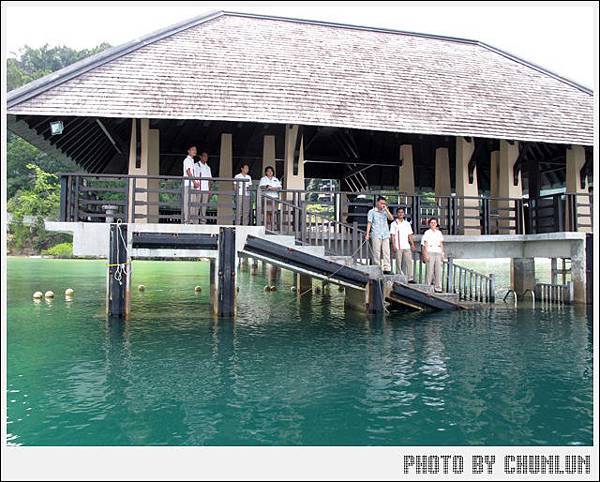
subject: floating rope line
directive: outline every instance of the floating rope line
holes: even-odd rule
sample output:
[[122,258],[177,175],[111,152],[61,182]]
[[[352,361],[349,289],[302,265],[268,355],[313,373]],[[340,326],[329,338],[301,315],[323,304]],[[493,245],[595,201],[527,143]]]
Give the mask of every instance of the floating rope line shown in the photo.
[[[326,281],[329,282],[333,276],[334,276],[340,271],[344,268],[348,266],[344,265],[341,265],[339,269],[338,269],[330,275],[324,280],[322,281]],[[360,246],[349,256],[352,257],[363,247],[365,243],[368,243],[368,240],[364,239]],[[297,296],[299,298],[312,291],[312,286],[311,288],[306,290]]]

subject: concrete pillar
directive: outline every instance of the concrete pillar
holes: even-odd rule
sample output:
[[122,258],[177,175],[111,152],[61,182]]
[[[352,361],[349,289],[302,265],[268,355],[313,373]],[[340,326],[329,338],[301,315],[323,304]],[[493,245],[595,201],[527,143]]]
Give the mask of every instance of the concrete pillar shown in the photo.
[[299,295],[306,294],[312,290],[312,276],[296,273],[294,274],[295,280],[295,285],[297,289],[297,294]]
[[[233,166],[232,161],[233,155],[232,138],[232,134],[228,133],[221,133],[220,155],[219,168],[219,177],[226,178],[233,178]],[[219,225],[228,224],[233,224],[233,195],[229,194],[219,194],[217,200],[217,222]],[[232,182],[222,182],[215,182],[218,191],[225,192],[234,192],[234,186]]]
[[298,125],[286,125],[285,144],[284,173],[284,189],[296,189],[303,190],[305,189],[304,178],[304,163],[303,142],[303,138],[300,138],[298,164],[296,173],[294,166],[294,157],[299,134],[298,133],[299,129]]
[[275,136],[271,135],[265,135],[263,138],[263,150],[262,167],[260,175],[261,178],[264,174],[266,167],[271,166],[275,171],[275,176],[279,177],[276,171],[276,155]]
[[[149,129],[149,119],[132,119],[128,175],[155,176],[160,175],[159,164],[160,157],[159,134],[159,129]],[[147,189],[151,192],[141,192],[135,194],[135,201],[146,203],[157,203],[159,199],[159,179],[136,179],[135,188]],[[158,222],[158,205],[150,205],[144,204],[135,207],[136,223]],[[129,219],[133,221],[133,181],[130,181],[130,194]],[[138,135],[140,138],[138,144]],[[138,124],[136,129],[136,121]]]
[[345,289],[345,306],[350,309],[362,313],[366,313],[368,309],[369,299],[369,295],[368,290],[362,290],[346,286]]
[[435,149],[435,196],[450,196],[452,192],[451,185],[449,158],[448,148],[444,147]]
[[[505,140],[501,140],[498,162],[498,197],[503,198],[514,198],[523,199],[522,188],[521,175],[519,172],[517,183],[514,182],[514,167],[519,155],[519,145],[516,141],[512,144]],[[498,200],[498,213],[500,217],[514,217],[515,213],[514,209],[517,205],[515,201]],[[498,230],[499,234],[514,234],[516,231],[516,222],[508,220],[498,220]],[[502,208],[512,208],[503,212]]]
[[585,304],[587,295],[586,291],[586,244],[584,239],[581,242],[571,243],[571,280],[573,284],[573,294],[574,302],[577,303]]
[[[473,137],[469,143],[465,137],[460,136],[456,138],[456,194],[458,198],[459,218],[458,223],[462,228],[459,232],[466,235],[475,235],[481,233],[481,226],[479,218],[480,208],[478,199],[460,199],[463,197],[478,197],[477,167],[474,169],[472,183],[469,179],[469,165],[475,146],[475,140]],[[478,217],[475,219],[469,219],[472,217]]]
[[523,300],[523,295],[527,289],[533,291],[535,287],[535,263],[534,258],[515,258],[511,260],[511,282],[512,288],[515,292],[518,300]]
[[274,286],[276,281],[281,278],[281,270],[278,266],[268,265],[266,269],[267,280],[267,284],[270,286]]
[[414,167],[413,162],[413,152],[412,145],[407,144],[400,146],[399,161],[400,159],[399,176],[399,192],[408,194],[409,195],[415,195]]
[[[566,152],[566,193],[583,194],[576,197],[578,204],[589,204],[588,189],[588,181],[584,180],[582,188],[581,170],[585,163],[585,151],[583,146],[569,146]],[[577,207],[577,218],[578,224],[591,224],[591,212],[588,206]],[[566,218],[566,226],[570,226],[571,222],[570,215],[570,210],[565,208]],[[586,232],[591,232],[591,227],[580,227],[577,231]]]
[[440,222],[444,224],[447,222],[449,199],[444,197],[452,195],[450,172],[450,168],[448,148],[444,147],[435,149],[435,187],[434,185],[435,194],[441,207],[439,212]]
[[[494,198],[498,197],[499,165],[499,156],[500,154],[498,150],[496,150],[491,152],[490,157],[490,197]],[[497,201],[493,199],[490,202],[490,208],[495,209],[497,206]]]
[[349,202],[347,193],[341,193],[340,195],[339,193],[340,211],[340,221],[343,223],[347,223],[348,219],[349,209]]

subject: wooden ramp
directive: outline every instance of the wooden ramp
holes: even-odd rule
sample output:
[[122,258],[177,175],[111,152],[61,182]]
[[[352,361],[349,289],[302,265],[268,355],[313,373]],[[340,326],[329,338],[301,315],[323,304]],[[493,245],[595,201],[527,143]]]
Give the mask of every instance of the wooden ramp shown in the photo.
[[467,307],[459,303],[457,295],[445,293],[437,293],[433,292],[433,287],[421,285],[412,285],[403,283],[395,282],[386,295],[386,301],[394,304],[398,304],[410,308],[420,310],[452,310],[467,309]]

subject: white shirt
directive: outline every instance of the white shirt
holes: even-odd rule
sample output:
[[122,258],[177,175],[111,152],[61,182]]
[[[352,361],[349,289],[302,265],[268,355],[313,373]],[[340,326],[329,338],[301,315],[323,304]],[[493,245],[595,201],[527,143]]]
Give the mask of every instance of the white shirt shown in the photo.
[[421,240],[421,245],[426,245],[428,252],[433,253],[441,253],[442,249],[443,235],[439,229],[434,230],[428,229],[424,234]]
[[[260,181],[259,187],[268,186],[275,187],[281,189],[281,183],[274,175],[270,180],[267,176],[263,176]],[[274,198],[278,198],[279,194],[277,190],[263,189],[263,194],[270,197]]]
[[[184,160],[183,163],[183,177],[190,177],[187,172],[188,168],[193,175],[195,175],[194,161],[192,157],[188,155]],[[190,186],[192,185],[192,181],[186,181],[186,186]]]
[[403,250],[410,249],[409,236],[413,234],[413,230],[411,225],[408,221],[404,220],[400,223],[397,219],[390,225],[390,234],[392,238],[395,248]]
[[245,175],[241,173],[239,173],[233,178],[235,179],[246,180],[249,182],[240,182],[236,183],[238,186],[238,194],[240,195],[244,195],[249,196],[250,194],[251,180],[251,176],[247,174]]
[[[197,162],[194,167],[194,176],[199,177],[212,178],[211,169],[207,162],[205,165],[201,162]],[[200,191],[209,191],[209,180],[200,180]]]

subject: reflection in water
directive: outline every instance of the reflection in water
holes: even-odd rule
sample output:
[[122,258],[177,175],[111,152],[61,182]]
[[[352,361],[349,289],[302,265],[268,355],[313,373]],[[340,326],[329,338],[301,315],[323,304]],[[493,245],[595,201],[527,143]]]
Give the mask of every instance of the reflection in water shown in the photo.
[[590,444],[592,440],[592,316],[574,307],[513,310],[502,306],[468,312],[420,314],[399,312],[368,318],[345,311],[343,294],[333,287],[324,293],[297,297],[289,291],[291,278],[284,272],[277,292],[264,293],[265,277],[241,273],[237,320],[217,319],[209,315],[208,289],[196,296],[192,287],[207,282],[203,263],[136,263],[135,281],[147,285],[145,293],[133,293],[133,315],[131,321],[105,320],[103,298],[104,264],[86,261],[65,263],[61,271],[61,283],[79,287],[74,301],[32,304],[29,293],[38,287],[31,280],[60,292],[61,286],[55,285],[56,270],[48,260],[11,260],[9,265],[8,370],[8,442],[35,445],[215,444],[220,445],[259,444],[452,444]]

